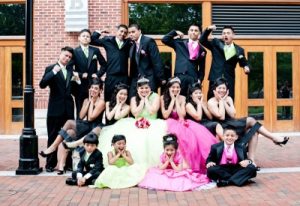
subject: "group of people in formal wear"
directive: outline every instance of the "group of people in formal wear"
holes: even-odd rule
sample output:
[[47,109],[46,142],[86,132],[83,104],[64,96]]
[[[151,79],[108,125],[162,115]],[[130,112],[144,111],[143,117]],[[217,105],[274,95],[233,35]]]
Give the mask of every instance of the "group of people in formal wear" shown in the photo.
[[[279,146],[285,145],[290,138],[278,136],[270,132],[252,117],[235,118],[234,95],[235,69],[238,62],[247,75],[250,71],[243,49],[234,43],[234,28],[226,25],[222,31],[222,38],[207,39],[212,31],[216,29],[216,25],[211,25],[202,32],[201,26],[192,23],[188,30],[188,39],[184,39],[184,34],[180,31],[172,30],[161,39],[164,44],[174,49],[176,56],[174,77],[167,80],[164,76],[163,64],[155,40],[142,34],[141,29],[137,23],[128,26],[119,24],[115,36],[110,36],[107,30],[96,31],[92,34],[88,29],[83,29],[78,36],[79,46],[74,49],[70,47],[62,48],[57,62],[47,67],[40,83],[41,88],[50,87],[50,92],[47,117],[48,140],[47,149],[40,152],[41,157],[47,157],[46,172],[52,172],[58,166],[58,174],[63,174],[68,167],[70,150],[79,150],[80,160],[71,177],[65,181],[70,185],[92,185],[99,188],[124,188],[138,185],[143,188],[177,191],[193,190],[211,184],[211,180],[216,181],[218,186],[236,185],[241,186],[256,175],[258,167],[255,162],[255,153],[259,134],[269,139]],[[205,61],[207,52],[205,48],[212,52],[212,63],[208,77],[209,87],[206,102],[201,87],[205,74]],[[103,57],[98,47],[103,47],[107,58]],[[163,85],[165,89],[159,95],[156,90]],[[74,96],[76,107],[76,120],[74,116]]]

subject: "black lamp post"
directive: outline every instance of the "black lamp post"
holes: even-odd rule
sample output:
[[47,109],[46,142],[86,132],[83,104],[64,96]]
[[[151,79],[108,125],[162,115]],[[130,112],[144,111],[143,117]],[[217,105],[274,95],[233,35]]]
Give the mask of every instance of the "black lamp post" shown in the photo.
[[20,137],[20,149],[19,166],[15,173],[18,175],[32,175],[39,174],[43,169],[39,167],[38,150],[38,137],[35,130],[34,125],[34,100],[33,77],[33,0],[26,0],[26,18],[25,22],[26,28],[25,27],[26,41],[26,77],[26,83],[24,91],[24,127],[22,131],[22,135]]

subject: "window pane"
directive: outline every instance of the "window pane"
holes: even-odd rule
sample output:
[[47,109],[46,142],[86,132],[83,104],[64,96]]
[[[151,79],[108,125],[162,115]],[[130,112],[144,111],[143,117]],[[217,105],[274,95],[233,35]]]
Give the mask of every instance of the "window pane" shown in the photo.
[[293,118],[293,107],[291,106],[278,106],[277,109],[277,120],[292,120]]
[[17,35],[25,35],[25,4],[0,4],[0,35],[4,36]]
[[201,4],[158,4],[136,3],[129,3],[129,24],[136,23],[140,25],[143,33],[146,34],[165,34],[173,29],[182,31],[183,33],[187,33],[189,25],[196,22],[201,25],[202,21],[202,15]]
[[248,116],[251,117],[255,118],[257,120],[264,120],[264,107],[262,106],[258,106],[256,107],[248,107]]
[[277,98],[292,98],[292,53],[290,52],[277,52]]
[[12,53],[12,99],[14,100],[19,99],[17,100],[23,99],[23,54],[21,53]]
[[23,108],[12,108],[12,122],[22,122],[23,120]]
[[263,90],[264,83],[263,79],[264,79],[263,73],[264,67],[263,69],[264,61],[263,56],[263,52],[248,52],[248,60],[251,71],[251,72],[248,76],[248,98],[251,99],[259,99],[264,98],[264,88]]

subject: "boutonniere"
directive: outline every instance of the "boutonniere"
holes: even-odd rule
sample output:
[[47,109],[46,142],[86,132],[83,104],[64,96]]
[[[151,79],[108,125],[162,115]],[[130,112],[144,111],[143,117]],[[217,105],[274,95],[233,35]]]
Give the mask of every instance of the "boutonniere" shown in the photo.
[[243,55],[239,55],[238,58],[241,59],[245,57]]
[[141,49],[140,53],[142,54],[140,55],[147,56],[147,52],[146,54],[145,50]]
[[200,56],[203,57],[207,54],[203,51]]
[[150,122],[146,119],[143,117],[141,118],[135,122],[135,126],[139,128],[143,128],[144,129],[149,127],[150,126]]
[[95,164],[90,164],[91,169],[92,168],[95,167]]
[[97,56],[95,55],[94,54],[92,59],[97,59]]

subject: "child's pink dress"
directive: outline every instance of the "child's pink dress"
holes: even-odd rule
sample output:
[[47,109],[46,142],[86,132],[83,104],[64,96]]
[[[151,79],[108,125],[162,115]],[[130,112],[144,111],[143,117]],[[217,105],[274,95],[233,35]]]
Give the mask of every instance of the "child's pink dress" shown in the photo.
[[[151,168],[148,170],[146,175],[142,181],[138,186],[144,188],[161,190],[178,191],[185,191],[192,190],[196,188],[205,184],[209,183],[209,180],[206,175],[194,172],[190,169],[185,169],[181,171],[175,171],[169,163],[167,169],[162,170],[157,167]],[[181,164],[183,160],[181,155],[177,151],[174,157],[174,162],[176,165]],[[166,162],[166,155],[163,153],[160,157],[162,163]]]

